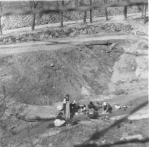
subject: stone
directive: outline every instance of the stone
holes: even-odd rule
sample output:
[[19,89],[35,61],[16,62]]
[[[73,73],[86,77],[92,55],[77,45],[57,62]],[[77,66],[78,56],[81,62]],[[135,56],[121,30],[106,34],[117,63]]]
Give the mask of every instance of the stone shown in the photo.
[[7,38],[4,38],[3,41],[3,43],[7,43],[8,42]]
[[90,36],[93,32],[91,28],[88,29],[88,33]]
[[35,145],[39,144],[39,139],[37,138],[36,137],[33,141],[34,146]]
[[72,29],[70,28],[64,28],[63,30],[66,35],[68,35],[72,33]]
[[53,67],[54,67],[54,63],[51,63],[50,66]]
[[59,33],[57,32],[55,32],[54,36],[57,37],[59,37]]
[[110,50],[112,50],[116,45],[116,43],[112,43],[112,45],[110,45]]
[[45,37],[45,35],[43,34],[42,35],[41,33],[40,38],[42,41]]
[[143,140],[143,136],[140,134],[136,134],[138,135],[135,135],[123,137],[120,139],[121,141],[125,140],[129,141],[134,139]]
[[10,37],[8,40],[8,43],[13,43],[13,41]]
[[105,144],[106,142],[106,140],[101,141],[102,144]]
[[119,116],[114,116],[109,119],[112,120],[116,121],[121,119],[127,115],[121,115]]
[[34,37],[31,35],[30,34],[27,38],[28,41],[34,41]]
[[49,35],[48,39],[52,39],[54,37],[51,35]]
[[120,95],[125,94],[125,90],[121,89],[117,89],[115,92],[115,95]]
[[87,34],[87,30],[85,28],[82,32],[82,35],[86,35]]
[[47,146],[52,147],[54,145],[51,143]]
[[86,96],[90,96],[91,95],[89,91],[89,90],[84,87],[82,87],[81,92],[82,95]]
[[73,32],[68,35],[72,37],[76,35],[76,31]]
[[98,33],[99,32],[99,28],[97,27],[95,27],[95,33]]
[[47,34],[46,33],[44,38],[47,39],[49,38],[49,35]]
[[108,71],[110,72],[114,72],[112,68],[110,67],[108,67]]
[[23,38],[22,37],[21,42],[24,42],[26,40]]
[[43,146],[38,144],[38,145],[35,146],[37,147],[43,147]]

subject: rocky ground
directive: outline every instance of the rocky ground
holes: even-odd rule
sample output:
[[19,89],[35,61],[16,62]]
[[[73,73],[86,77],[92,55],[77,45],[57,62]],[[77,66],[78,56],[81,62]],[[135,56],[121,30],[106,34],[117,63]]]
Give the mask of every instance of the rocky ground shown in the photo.
[[[148,44],[146,35],[147,25],[142,23],[138,16],[132,15],[127,21],[117,18],[112,18],[106,23],[101,18],[101,21],[86,25],[85,28],[78,25],[75,29],[73,25],[57,31],[51,29],[39,30],[33,33],[25,32],[19,35],[10,33],[3,37],[0,48],[0,66],[1,88],[4,84],[5,89],[0,89],[1,99],[5,96],[8,101],[6,104],[7,108],[1,122],[1,143],[1,147],[10,146],[21,147],[19,146],[53,147],[64,146],[69,147],[80,144],[89,139],[91,134],[98,130],[102,130],[112,124],[120,116],[127,114],[136,106],[147,99],[148,93],[147,89],[148,69]],[[91,100],[96,103],[98,101],[108,101],[114,108],[114,104],[124,104],[130,107],[125,111],[114,109],[112,114],[108,116],[109,119],[104,119],[107,117],[101,115],[98,120],[90,120],[84,117],[77,125],[58,128],[53,128],[53,119],[57,113],[56,108],[57,104],[62,101],[63,97],[68,93],[71,95],[71,100],[75,99],[79,103],[87,103]],[[148,135],[148,119],[147,105],[140,111],[121,124],[109,129],[108,132],[97,140],[90,142],[89,146],[105,145],[114,146],[114,142],[119,141],[122,137],[126,137],[134,135],[140,135],[144,140]],[[67,29],[65,38],[59,38],[60,34],[58,34],[58,38],[54,40],[55,36],[50,39],[45,37],[47,31],[52,32],[62,32]],[[122,146],[148,146],[148,144],[131,143]],[[79,33],[70,37],[70,34],[66,35],[69,31],[69,29]],[[19,121],[15,116],[18,112],[23,118]],[[29,33],[32,39],[42,39],[39,41],[29,40]],[[145,36],[140,36],[137,32],[144,32]],[[20,40],[25,39],[22,41],[16,41],[18,35]],[[97,33],[93,30],[98,26]],[[39,38],[39,34],[44,36]],[[8,40],[13,37],[13,41]],[[39,120],[41,117],[43,121]],[[80,34],[84,31],[84,34]]]

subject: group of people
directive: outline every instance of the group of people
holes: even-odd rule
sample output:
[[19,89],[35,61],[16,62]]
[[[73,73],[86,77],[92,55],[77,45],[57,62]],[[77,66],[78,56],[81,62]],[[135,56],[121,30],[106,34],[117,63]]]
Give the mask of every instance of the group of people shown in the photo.
[[90,101],[88,105],[82,104],[77,104],[74,99],[74,101],[70,103],[70,96],[67,94],[64,99],[63,101],[63,105],[60,107],[58,107],[59,113],[56,118],[56,119],[63,120],[63,122],[67,122],[72,118],[73,118],[74,115],[88,115],[89,118],[93,119],[98,117],[98,110],[103,109],[103,112],[106,113],[110,113],[112,112],[112,108],[110,104],[106,102],[101,103],[103,104],[98,105],[94,105],[93,102]]

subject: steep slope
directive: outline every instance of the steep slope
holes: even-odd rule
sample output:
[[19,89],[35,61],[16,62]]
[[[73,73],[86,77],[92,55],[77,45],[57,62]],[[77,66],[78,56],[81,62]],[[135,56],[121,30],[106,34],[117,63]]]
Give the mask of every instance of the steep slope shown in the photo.
[[[61,101],[66,93],[70,94],[71,99],[79,100],[86,97],[94,98],[100,95],[107,95],[111,93],[120,94],[127,93],[130,89],[134,88],[135,89],[138,82],[138,86],[140,89],[140,82],[142,82],[142,79],[147,79],[147,51],[148,47],[146,42],[142,43],[138,43],[138,40],[112,40],[107,43],[106,41],[102,44],[97,41],[92,42],[91,45],[84,45],[73,47],[62,47],[62,49],[52,50],[47,51],[45,50],[20,53],[5,55],[1,55],[0,60],[1,64],[0,67],[1,71],[0,75],[1,79],[1,86],[5,85],[7,92],[7,96],[13,97],[21,102],[31,104],[40,105],[51,104],[54,102]],[[111,43],[115,43],[115,47],[111,48]],[[39,50],[42,49],[42,46],[38,46]],[[146,83],[141,83],[141,87],[142,85],[146,85]],[[138,52],[136,57],[136,51]]]

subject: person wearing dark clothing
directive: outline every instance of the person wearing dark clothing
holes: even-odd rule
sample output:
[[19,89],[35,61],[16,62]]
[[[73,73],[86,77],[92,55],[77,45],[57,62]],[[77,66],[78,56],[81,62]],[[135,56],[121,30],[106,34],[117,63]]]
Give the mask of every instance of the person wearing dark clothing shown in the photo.
[[88,103],[88,108],[91,109],[93,108],[95,111],[98,111],[98,108],[93,104],[94,103],[90,101],[89,105]]
[[102,106],[103,106],[103,110],[107,113],[111,113],[112,111],[112,106],[108,103],[104,102]]
[[75,101],[75,100],[71,103],[70,104],[70,112],[72,113],[78,111],[78,106]]
[[98,116],[97,110],[96,112],[93,108],[92,108],[88,109],[88,110],[87,114],[89,118],[94,119],[96,119]]
[[69,97],[71,97],[67,94],[65,98],[67,102],[68,100],[69,102]]
[[56,119],[65,120],[64,116],[62,112],[58,112],[60,113],[57,115]]

